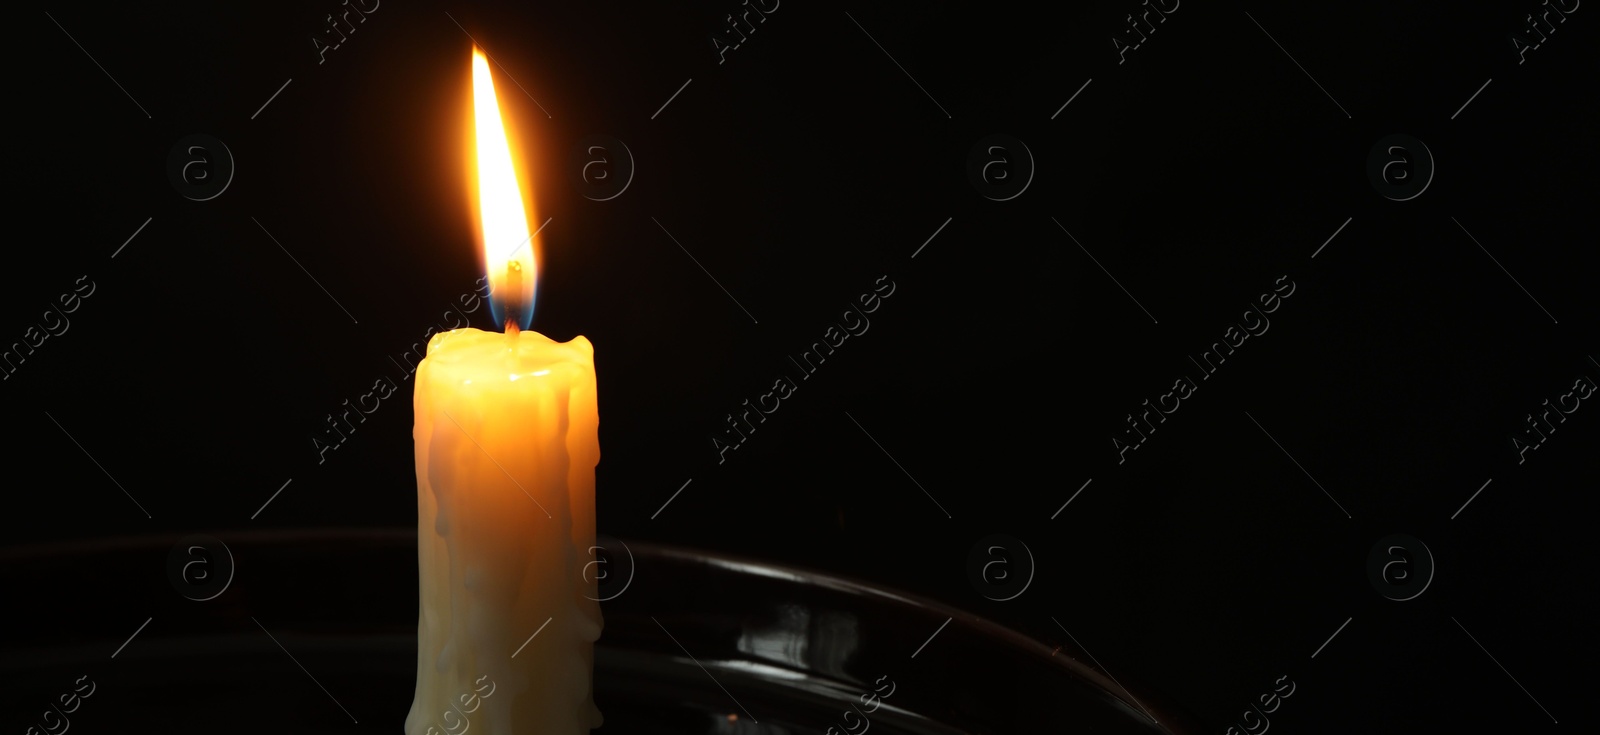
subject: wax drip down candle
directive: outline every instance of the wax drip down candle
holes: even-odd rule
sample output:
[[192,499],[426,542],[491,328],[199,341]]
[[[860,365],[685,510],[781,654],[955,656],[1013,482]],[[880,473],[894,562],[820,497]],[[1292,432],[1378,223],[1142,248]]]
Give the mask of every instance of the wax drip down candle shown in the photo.
[[592,344],[581,335],[563,344],[531,330],[536,253],[485,55],[473,49],[473,81],[479,214],[494,313],[505,333],[466,328],[434,335],[416,372],[414,441],[417,479],[420,600],[416,689],[405,727],[407,735],[453,735],[470,728],[483,735],[587,733],[603,721],[592,699],[593,644],[603,628],[596,580],[585,580],[581,570],[595,539],[594,471],[599,459],[596,384]]

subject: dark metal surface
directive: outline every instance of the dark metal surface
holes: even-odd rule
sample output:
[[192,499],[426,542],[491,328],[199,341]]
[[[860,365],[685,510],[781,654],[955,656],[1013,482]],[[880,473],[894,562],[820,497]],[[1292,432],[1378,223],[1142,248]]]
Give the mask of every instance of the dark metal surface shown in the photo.
[[[631,541],[628,581],[603,602],[605,629],[596,651],[595,692],[607,722],[600,733],[888,733],[925,734],[1040,732],[1144,733],[1185,732],[1179,716],[1136,687],[1131,695],[1072,650],[1055,649],[976,616],[916,597],[826,574],[687,549]],[[86,675],[98,686],[71,716],[81,723],[104,723],[126,731],[220,727],[229,733],[344,732],[356,724],[398,730],[410,703],[415,675],[415,587],[403,570],[415,570],[415,534],[398,531],[233,534],[225,540],[251,584],[236,585],[213,601],[198,604],[174,594],[161,622],[127,640],[82,638],[62,648],[71,631],[9,631],[1,676],[69,683]],[[93,570],[101,579],[85,585],[85,599],[57,602],[89,605],[97,590],[141,583],[143,560],[164,556],[173,539],[141,537],[86,544],[12,550],[0,558],[0,581],[7,590],[28,589],[42,577]],[[292,611],[252,601],[276,599],[275,586],[294,587],[302,604]],[[305,573],[332,558],[363,573],[336,575]],[[291,692],[288,699],[263,702],[260,682],[272,682],[271,692]],[[279,677],[299,678],[304,687],[283,687]]]

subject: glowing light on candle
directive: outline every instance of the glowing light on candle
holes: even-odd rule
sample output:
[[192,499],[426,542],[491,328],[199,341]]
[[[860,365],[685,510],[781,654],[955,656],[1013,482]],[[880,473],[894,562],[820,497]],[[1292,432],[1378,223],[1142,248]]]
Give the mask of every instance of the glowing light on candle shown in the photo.
[[536,292],[537,274],[536,244],[532,242],[524,200],[504,128],[487,58],[481,50],[473,48],[472,68],[479,214],[484,261],[491,291],[490,306],[495,323],[512,332],[530,328]]

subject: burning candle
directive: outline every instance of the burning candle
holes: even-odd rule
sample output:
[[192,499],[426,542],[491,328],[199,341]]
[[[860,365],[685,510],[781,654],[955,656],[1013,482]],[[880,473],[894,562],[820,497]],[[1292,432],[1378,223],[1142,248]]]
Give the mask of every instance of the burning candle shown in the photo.
[[481,735],[585,733],[602,723],[591,692],[593,645],[602,628],[596,581],[585,581],[582,568],[595,539],[594,470],[599,458],[596,388],[592,345],[582,335],[562,344],[530,330],[538,261],[485,55],[474,48],[472,66],[478,195],[482,242],[491,286],[491,312],[505,333],[465,328],[434,335],[416,372],[414,437],[418,493],[420,600],[416,689],[405,727],[408,735],[457,735],[473,725]]

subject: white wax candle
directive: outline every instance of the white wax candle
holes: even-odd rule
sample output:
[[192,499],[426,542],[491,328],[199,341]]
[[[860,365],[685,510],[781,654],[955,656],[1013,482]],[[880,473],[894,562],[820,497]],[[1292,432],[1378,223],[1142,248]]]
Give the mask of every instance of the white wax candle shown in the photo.
[[417,680],[414,701],[406,722],[407,735],[452,735],[469,726],[481,735],[569,735],[585,733],[602,722],[591,693],[593,645],[602,628],[596,580],[585,581],[582,570],[595,540],[594,470],[599,459],[596,384],[591,345],[584,336],[559,344],[536,332],[498,333],[466,328],[434,336],[416,373],[414,438],[418,492],[420,603]]

